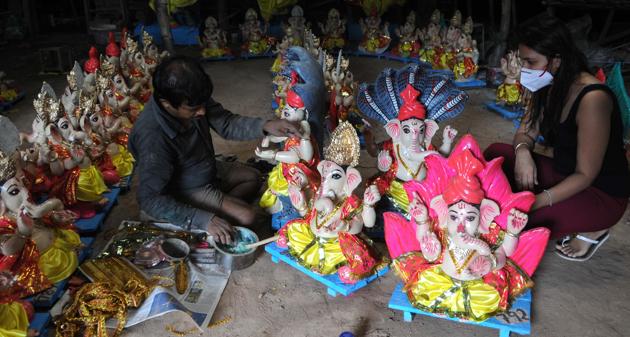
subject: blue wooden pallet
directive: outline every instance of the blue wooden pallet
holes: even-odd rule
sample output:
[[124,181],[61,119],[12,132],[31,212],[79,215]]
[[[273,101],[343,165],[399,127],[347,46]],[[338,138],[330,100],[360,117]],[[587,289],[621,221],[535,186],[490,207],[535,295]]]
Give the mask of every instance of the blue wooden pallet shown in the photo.
[[405,63],[420,63],[419,58],[417,57],[406,57],[394,54],[395,53],[390,52],[386,52],[385,54],[385,58],[389,60],[397,61]]
[[499,330],[499,337],[509,337],[511,332],[523,335],[529,335],[531,332],[531,290],[527,290],[524,294],[518,297],[507,312],[497,315],[482,322],[477,322],[450,317],[445,315],[435,314],[423,311],[413,306],[409,301],[406,293],[402,291],[403,284],[399,283],[396,287],[387,306],[392,309],[403,311],[403,319],[407,322],[411,322],[414,314],[419,314],[437,318],[440,318],[467,324],[482,326]]
[[379,59],[386,58],[386,54],[385,52],[380,54],[374,53],[369,53],[363,52],[357,49],[357,50],[348,53],[348,54],[353,56],[370,57]]
[[248,52],[241,52],[240,57],[243,59],[255,59],[268,58],[272,58],[276,56],[271,50],[261,54],[252,54]]
[[326,286],[328,294],[333,297],[337,296],[339,294],[347,296],[366,286],[371,282],[387,273],[390,267],[386,267],[378,271],[377,273],[354,284],[348,284],[341,282],[337,274],[325,275],[318,274],[300,265],[295,258],[291,256],[287,249],[278,247],[276,243],[273,242],[265,246],[265,251],[271,255],[271,258],[274,263],[279,263],[280,260]]
[[[68,278],[55,284],[50,288],[40,293],[34,295],[28,298],[33,304],[37,309],[50,309],[59,299],[63,294],[66,288],[68,283]],[[91,252],[91,246],[95,239],[91,237],[82,237],[81,240],[82,244],[85,246],[78,255],[79,264],[87,258]]]
[[486,102],[485,107],[490,110],[499,114],[504,118],[512,120],[520,118],[524,114],[524,109],[521,107],[515,108],[511,108],[498,104],[494,101]]
[[202,57],[201,60],[203,62],[225,61],[231,61],[236,59],[236,57],[232,55],[226,55],[228,56],[214,57]]
[[131,188],[131,184],[133,175],[133,171],[129,176],[123,177],[120,180],[117,187],[120,189],[120,194],[122,194],[127,193]]
[[48,326],[52,318],[49,312],[36,312],[34,315],[33,320],[30,322],[29,329],[33,329],[38,331],[40,336],[48,336]]
[[10,102],[0,102],[0,112],[7,110],[8,110],[11,108],[25,97],[25,93],[23,91],[18,93],[16,99]]
[[117,187],[112,187],[110,191],[102,195],[108,199],[108,204],[100,211],[93,217],[88,219],[80,219],[75,222],[75,226],[77,227],[77,231],[81,234],[95,233],[103,224],[106,217],[111,210],[113,206],[117,203],[117,198],[121,191],[121,189]]
[[458,88],[482,88],[486,87],[486,81],[474,78],[470,78],[470,79],[458,81],[459,80],[455,80],[454,83]]

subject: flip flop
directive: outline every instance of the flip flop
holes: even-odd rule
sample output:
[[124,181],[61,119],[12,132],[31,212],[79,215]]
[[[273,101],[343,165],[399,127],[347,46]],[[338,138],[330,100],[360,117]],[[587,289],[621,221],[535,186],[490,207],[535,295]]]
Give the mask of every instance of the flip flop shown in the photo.
[[565,254],[561,251],[556,248],[555,253],[560,257],[566,260],[573,261],[577,261],[581,262],[589,260],[599,248],[609,237],[609,230],[594,240],[578,234],[566,237],[561,240],[561,245],[566,246],[570,240],[574,238],[580,240],[590,243],[590,246],[586,253],[580,256],[574,257],[569,256]]

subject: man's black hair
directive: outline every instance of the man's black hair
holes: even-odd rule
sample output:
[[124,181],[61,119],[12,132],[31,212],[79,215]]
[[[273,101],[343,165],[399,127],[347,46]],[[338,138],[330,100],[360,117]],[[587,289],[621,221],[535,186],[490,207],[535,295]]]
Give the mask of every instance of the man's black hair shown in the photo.
[[185,102],[189,106],[197,106],[205,104],[210,98],[212,93],[213,87],[211,79],[204,70],[200,62],[188,56],[174,56],[160,62],[153,75],[153,83],[155,100],[164,99],[177,109]]

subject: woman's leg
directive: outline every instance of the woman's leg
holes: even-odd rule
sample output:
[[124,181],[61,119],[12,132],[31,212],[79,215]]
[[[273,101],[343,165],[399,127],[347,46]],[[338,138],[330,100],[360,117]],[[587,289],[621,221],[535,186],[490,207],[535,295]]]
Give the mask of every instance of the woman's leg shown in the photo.
[[[624,213],[628,202],[628,198],[615,198],[593,187],[589,188],[571,197],[550,207],[545,207],[530,213],[528,228],[542,226],[550,228],[552,232],[552,237],[557,238],[576,233],[595,240],[617,223]],[[539,193],[544,189],[550,188],[566,178],[553,170],[553,159],[541,155],[532,154],[536,163],[539,183],[535,192]],[[483,153],[487,161],[500,156],[505,157],[503,168],[511,183],[513,183],[513,177],[515,156],[512,146],[505,144],[493,144]],[[591,245],[587,242],[580,240],[571,240],[566,247],[560,247],[562,252],[569,256],[581,256],[587,252]]]

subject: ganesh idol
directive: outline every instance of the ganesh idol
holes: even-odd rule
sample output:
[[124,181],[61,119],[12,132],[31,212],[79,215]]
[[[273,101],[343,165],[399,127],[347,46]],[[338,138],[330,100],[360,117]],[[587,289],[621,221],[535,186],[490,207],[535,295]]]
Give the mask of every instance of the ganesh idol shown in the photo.
[[403,57],[417,57],[421,47],[421,44],[419,38],[420,33],[418,28],[416,26],[416,13],[412,10],[407,16],[405,24],[394,31],[399,39],[399,43],[392,51],[393,54]]
[[[432,141],[439,128],[437,123],[456,116],[463,110],[468,96],[461,90],[455,87],[452,81],[441,75],[436,75],[417,65],[408,65],[399,70],[385,69],[379,76],[373,85],[361,84],[356,104],[365,116],[385,124],[384,127],[390,139],[385,141],[377,157],[378,174],[369,181],[369,185],[375,185],[384,197],[378,208],[379,214],[387,210],[397,211],[408,216],[409,200],[403,188],[404,183],[411,180],[422,181],[428,173],[424,160],[428,155],[438,152],[444,155],[449,153],[457,131],[449,126],[445,127],[442,135],[443,143],[438,149],[433,146]],[[376,229],[382,230],[380,222]]]
[[372,188],[366,190],[363,200],[352,192],[361,184],[361,175],[355,167],[359,162],[360,145],[356,131],[350,123],[344,121],[332,132],[330,145],[324,149],[324,159],[316,166],[322,179],[313,199],[308,201],[312,205],[304,217],[287,223],[279,232],[278,246],[287,247],[291,255],[303,266],[317,273],[325,275],[337,274],[342,282],[351,284],[370,276],[386,266],[388,261],[380,255],[370,241],[361,234],[363,226],[372,226],[375,220],[374,214],[367,211],[381,198],[377,190]]
[[[281,112],[281,118],[300,126],[303,135],[292,137],[284,137],[266,136],[255,152],[257,156],[263,159],[277,161],[278,163],[270,173],[268,180],[268,188],[260,199],[260,206],[273,215],[272,228],[278,231],[286,222],[307,214],[307,206],[305,201],[313,198],[312,192],[318,188],[320,178],[315,167],[319,161],[319,152],[317,142],[311,135],[311,128],[308,119],[308,111],[302,99],[296,92],[289,88],[286,94],[286,101]],[[282,150],[267,149],[271,143],[283,143]],[[293,72],[293,85],[297,80],[298,74]]]
[[522,65],[517,51],[510,51],[505,57],[501,59],[501,67],[502,71],[506,77],[501,85],[497,88],[496,101],[499,104],[510,107],[517,107],[521,106],[524,90],[520,83],[520,77]]
[[305,37],[305,29],[309,27],[304,17],[304,13],[303,9],[299,5],[295,5],[290,12],[291,16],[288,18],[287,23],[282,25],[285,32],[285,36],[289,39],[291,46],[303,46]]
[[227,46],[227,41],[226,32],[219,27],[217,21],[214,17],[210,16],[204,21],[205,27],[201,36],[202,54],[203,58],[216,58],[226,56],[232,54]]
[[334,8],[329,11],[327,16],[327,20],[325,24],[319,23],[320,30],[324,35],[322,43],[323,48],[327,50],[331,51],[335,49],[342,49],[345,45],[345,40],[344,36],[346,28],[346,20],[341,18],[338,10]]
[[0,336],[34,336],[37,332],[28,329],[30,317],[33,313],[33,307],[25,298],[49,288],[55,283],[67,278],[76,270],[78,263],[77,251],[81,245],[80,238],[72,229],[76,215],[64,209],[60,200],[52,198],[41,204],[33,204],[29,193],[18,176],[15,162],[11,155],[0,152],[0,318]]
[[478,64],[479,53],[476,41],[472,38],[473,24],[472,18],[468,17],[462,28],[461,34],[459,36],[456,45],[456,61],[453,68],[454,75],[456,80],[465,80],[471,78],[477,73],[478,67],[477,62]]
[[[92,162],[85,148],[92,145],[92,141],[85,132],[74,128],[50,86],[44,83],[42,90],[34,102],[34,106],[38,112],[36,119],[45,121],[44,133],[46,138],[32,137],[38,141],[44,141],[38,146],[50,149],[49,161],[58,162],[63,169],[59,172],[51,170],[51,174],[56,175],[50,194],[61,199],[65,205],[80,213],[81,218],[88,218],[94,216],[96,211],[107,203],[107,199],[102,194],[108,190],[101,172]],[[24,134],[22,138],[27,139],[33,136]],[[41,130],[33,130],[35,134]]]
[[245,14],[245,20],[243,24],[239,26],[243,42],[242,47],[243,52],[252,55],[259,55],[267,53],[271,48],[274,43],[274,39],[266,35],[268,30],[268,23],[262,23],[258,18],[258,14],[253,8],[249,8]]
[[124,48],[121,52],[120,60],[121,72],[125,79],[129,80],[129,84],[133,89],[137,86],[141,87],[133,94],[141,103],[146,103],[150,98],[152,93],[151,82],[151,74],[148,70],[151,66],[147,64],[143,52],[138,49],[138,44],[131,36],[127,36]]
[[430,21],[427,26],[422,29],[419,34],[422,44],[422,48],[419,53],[419,60],[432,65],[432,66],[437,67],[437,61],[439,61],[444,50],[442,46],[442,39],[440,33],[440,24],[442,13],[437,9],[431,14]]
[[405,183],[405,190],[412,201],[410,207],[411,220],[407,220],[399,214],[391,212],[384,213],[386,241],[396,272],[403,280],[405,292],[413,305],[422,310],[475,321],[482,321],[508,309],[512,300],[533,286],[531,278],[543,255],[550,233],[547,228],[537,228],[522,232],[528,221],[527,214],[536,197],[529,191],[514,194],[501,167],[503,157],[485,163],[478,144],[468,134],[460,141],[447,160],[434,154],[427,158],[428,175],[423,182],[413,181]]
[[325,77],[329,82],[327,87],[329,96],[328,123],[330,130],[334,130],[340,121],[348,120],[350,114],[355,108],[354,100],[357,87],[357,84],[354,80],[354,75],[349,69],[349,58],[342,58],[342,52],[340,49],[335,66],[326,70]]
[[123,126],[120,117],[113,125],[108,127],[103,116],[101,107],[96,103],[96,99],[93,95],[80,93],[80,107],[81,111],[80,124],[81,129],[91,141],[92,145],[87,149],[87,153],[100,171],[106,184],[110,186],[119,183],[122,177],[126,177],[132,174],[135,160],[126,148],[126,144],[127,134]]
[[389,31],[389,23],[385,22],[381,28],[381,19],[376,11],[372,11],[371,15],[370,15],[364,19],[360,19],[360,24],[363,36],[358,48],[362,53],[377,54],[382,54],[387,50],[391,42],[391,39]]

